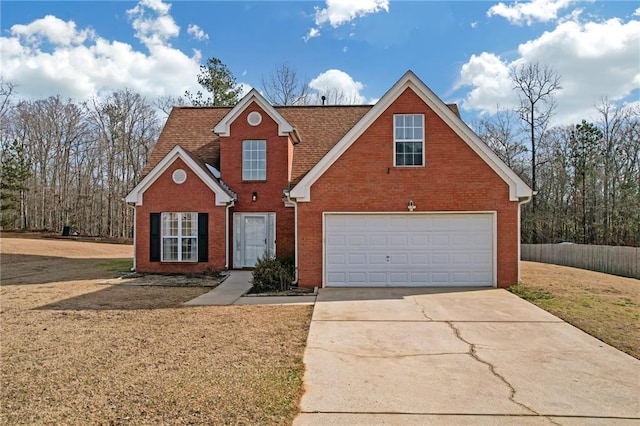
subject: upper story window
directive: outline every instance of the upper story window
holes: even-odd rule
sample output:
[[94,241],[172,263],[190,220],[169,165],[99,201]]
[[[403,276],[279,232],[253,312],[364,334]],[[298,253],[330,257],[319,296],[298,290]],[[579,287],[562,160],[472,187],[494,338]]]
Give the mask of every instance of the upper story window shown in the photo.
[[161,260],[165,262],[198,262],[198,214],[191,212],[163,212],[161,218],[161,234],[162,238],[161,253]]
[[246,181],[255,180],[266,180],[266,140],[245,140],[243,143],[243,152],[242,179]]
[[394,130],[395,166],[424,166],[424,114],[398,114],[394,116]]

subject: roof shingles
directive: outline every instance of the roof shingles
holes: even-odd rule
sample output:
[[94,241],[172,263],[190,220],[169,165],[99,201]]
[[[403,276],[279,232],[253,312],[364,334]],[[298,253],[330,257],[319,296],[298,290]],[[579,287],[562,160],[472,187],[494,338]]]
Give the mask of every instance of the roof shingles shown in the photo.
[[[292,174],[292,184],[299,182],[329,151],[372,107],[370,104],[363,106],[283,106],[274,108],[298,131],[302,141],[294,147]],[[226,107],[174,107],[164,127],[145,167],[143,176],[150,172],[177,144],[190,153],[193,157],[220,169],[220,137],[211,131],[232,108]],[[455,105],[448,105],[458,116],[459,114]]]

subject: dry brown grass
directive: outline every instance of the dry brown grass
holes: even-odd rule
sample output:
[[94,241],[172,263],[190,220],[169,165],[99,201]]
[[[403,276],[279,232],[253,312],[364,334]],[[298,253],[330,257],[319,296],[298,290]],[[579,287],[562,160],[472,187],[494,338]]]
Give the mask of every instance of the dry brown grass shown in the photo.
[[[181,303],[209,290],[200,288],[106,286],[99,284],[121,267],[132,247],[118,246],[114,252],[104,253],[109,245],[99,244],[98,253],[91,253],[90,243],[54,240],[55,247],[38,240],[21,240],[38,245],[20,249],[22,243],[3,238],[0,242],[2,253],[2,285],[0,289],[2,334],[0,392],[0,423],[10,424],[289,424],[297,412],[297,401],[302,391],[302,359],[311,312],[308,306],[272,306],[182,307]],[[42,269],[43,256],[55,266]],[[90,269],[87,280],[84,269]],[[76,260],[67,256],[85,257]]]
[[523,284],[509,288],[515,293],[603,341],[635,357],[640,359],[640,286],[640,280],[615,276],[597,272],[562,266],[532,262],[522,262],[521,272]]

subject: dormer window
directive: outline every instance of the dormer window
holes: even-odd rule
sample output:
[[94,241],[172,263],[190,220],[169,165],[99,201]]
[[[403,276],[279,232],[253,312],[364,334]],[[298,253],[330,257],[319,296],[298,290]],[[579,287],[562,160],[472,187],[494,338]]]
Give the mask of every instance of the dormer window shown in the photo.
[[266,180],[266,140],[243,140],[243,162],[242,177],[244,181],[262,181]]
[[396,114],[394,117],[394,144],[395,152],[394,165],[398,167],[403,166],[424,166],[424,114]]

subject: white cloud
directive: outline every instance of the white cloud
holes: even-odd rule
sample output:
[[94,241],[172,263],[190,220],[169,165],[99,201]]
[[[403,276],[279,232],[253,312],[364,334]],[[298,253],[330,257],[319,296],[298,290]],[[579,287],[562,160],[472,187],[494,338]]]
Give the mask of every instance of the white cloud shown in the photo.
[[66,22],[52,15],[48,15],[43,18],[38,19],[27,25],[16,24],[11,27],[10,32],[12,35],[21,39],[26,43],[38,45],[45,38],[49,43],[66,46],[79,44],[92,37],[94,32],[90,29],[86,29],[81,31],[77,31],[75,22],[71,21]]
[[193,38],[200,41],[209,39],[209,35],[202,30],[199,26],[194,24],[190,24],[187,29],[187,33],[192,35]]
[[594,105],[604,96],[614,101],[626,98],[640,87],[640,49],[640,21],[623,22],[618,18],[600,22],[581,23],[570,21],[561,23],[552,31],[546,32],[538,38],[522,44],[518,47],[519,57],[509,63],[492,53],[483,52],[479,55],[473,55],[467,63],[462,66],[458,86],[472,86],[462,104],[464,109],[493,114],[497,103],[504,107],[516,105],[517,99],[511,89],[512,85],[508,77],[509,67],[536,62],[551,66],[561,77],[562,90],[556,95],[557,107],[556,121],[563,124],[577,121],[591,114]]
[[172,5],[164,3],[160,0],[142,0],[134,7],[126,12],[132,20],[133,27],[136,31],[136,37],[142,41],[149,48],[156,45],[162,45],[167,44],[168,40],[179,35],[180,29],[169,12]]
[[528,2],[516,2],[510,5],[507,5],[501,2],[491,7],[487,12],[487,16],[500,16],[506,19],[513,24],[521,25],[524,23],[531,25],[535,22],[549,22],[557,19],[559,11],[570,5],[574,1],[570,0],[533,0]]
[[640,16],[640,8],[637,8],[634,13],[633,15],[636,16]]
[[315,91],[318,96],[326,96],[329,104],[363,104],[367,102],[366,97],[360,93],[364,87],[362,83],[353,79],[350,75],[343,71],[336,69],[330,69],[318,75],[318,76],[309,82],[309,87]]
[[472,55],[469,61],[461,67],[460,79],[456,87],[469,86],[474,87],[468,93],[462,106],[466,109],[480,110],[482,112],[495,113],[498,105],[502,107],[514,106],[516,99],[511,88],[512,84],[509,78],[509,66],[499,57],[493,53],[483,52],[479,55]]
[[475,28],[474,29],[478,27],[479,21],[475,21],[470,24],[471,28]]
[[305,42],[311,38],[319,36],[321,27],[328,23],[331,27],[336,28],[352,21],[357,18],[363,17],[369,14],[377,13],[383,11],[389,12],[389,0],[326,0],[326,8],[315,7],[315,28],[311,28],[309,32],[305,37]]
[[303,38],[306,43],[310,38],[318,37],[320,34],[320,32],[318,28],[311,28],[307,34]]
[[147,41],[148,52],[137,51],[130,44],[104,39],[89,29],[79,29],[73,21],[64,21],[51,15],[24,25],[14,25],[7,36],[0,37],[0,72],[5,80],[17,84],[17,93],[21,98],[36,99],[56,95],[81,101],[93,96],[100,96],[119,89],[128,88],[150,98],[162,95],[180,96],[186,90],[195,91],[199,89],[196,77],[198,73],[201,57],[200,52],[194,51],[190,56],[169,45],[169,39],[179,34],[179,28],[168,13],[171,6],[158,0],[144,0],[131,9],[132,27],[143,41]]

